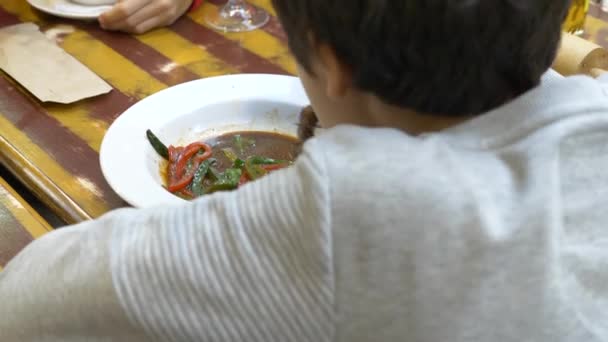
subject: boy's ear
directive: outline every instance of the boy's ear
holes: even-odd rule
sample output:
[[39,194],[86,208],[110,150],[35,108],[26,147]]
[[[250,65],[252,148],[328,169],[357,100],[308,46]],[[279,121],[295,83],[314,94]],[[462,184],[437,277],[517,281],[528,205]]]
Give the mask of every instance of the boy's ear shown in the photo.
[[324,69],[326,84],[326,95],[330,98],[338,98],[344,96],[352,86],[352,70],[339,60],[334,50],[326,44],[321,44],[319,47],[318,54],[320,61]]

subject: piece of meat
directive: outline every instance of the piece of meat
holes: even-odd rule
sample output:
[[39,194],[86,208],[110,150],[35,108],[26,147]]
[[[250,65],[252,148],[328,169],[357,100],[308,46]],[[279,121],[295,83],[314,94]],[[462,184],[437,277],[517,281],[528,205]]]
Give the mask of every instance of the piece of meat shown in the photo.
[[318,119],[316,114],[311,106],[307,106],[301,111],[300,116],[300,120],[298,130],[298,138],[303,142],[314,136],[315,129],[318,127]]

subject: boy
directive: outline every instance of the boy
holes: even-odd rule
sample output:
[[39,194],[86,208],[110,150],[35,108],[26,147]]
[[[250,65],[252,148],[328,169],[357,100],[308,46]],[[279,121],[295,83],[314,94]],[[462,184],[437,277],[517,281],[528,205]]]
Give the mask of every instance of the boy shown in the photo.
[[541,75],[551,66],[569,0],[497,0],[475,1],[433,0],[273,0],[300,66],[301,78],[326,133],[309,140],[295,165],[233,192],[210,196],[180,207],[117,211],[96,221],[54,232],[33,243],[0,274],[0,341],[382,341],[607,341],[608,335],[608,212],[604,208],[608,200],[608,88],[586,77],[553,80],[540,84]]

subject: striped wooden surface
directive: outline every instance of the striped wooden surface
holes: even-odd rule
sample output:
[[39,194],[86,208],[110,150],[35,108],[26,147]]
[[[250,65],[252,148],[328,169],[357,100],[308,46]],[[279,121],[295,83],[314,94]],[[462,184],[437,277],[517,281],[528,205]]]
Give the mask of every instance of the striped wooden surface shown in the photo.
[[[0,5],[0,27],[25,22],[36,22],[49,37],[53,37],[65,50],[90,68],[115,88],[110,94],[71,105],[44,104],[39,102],[8,77],[0,77],[0,161],[59,216],[70,224],[99,216],[109,210],[127,205],[109,187],[102,175],[98,160],[99,148],[104,134],[111,123],[125,110],[137,101],[167,87],[199,78],[232,73],[264,73],[295,74],[295,64],[287,49],[285,37],[275,16],[263,30],[236,34],[223,34],[212,30],[202,21],[205,11],[216,11],[223,0],[210,0],[198,10],[182,18],[171,27],[138,36],[106,32],[100,29],[96,23],[73,21],[52,17],[34,10],[23,0],[1,0]],[[273,13],[269,0],[251,0],[256,4]]]
[[22,249],[35,238],[40,236],[52,229],[49,224],[34,211],[1,177],[0,180],[0,272],[12,257],[13,257]]

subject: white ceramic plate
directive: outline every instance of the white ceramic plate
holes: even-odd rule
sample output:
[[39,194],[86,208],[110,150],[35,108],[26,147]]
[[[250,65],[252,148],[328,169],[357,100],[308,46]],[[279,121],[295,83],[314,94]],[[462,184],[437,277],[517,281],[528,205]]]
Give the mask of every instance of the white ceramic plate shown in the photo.
[[84,20],[94,20],[98,18],[100,14],[108,10],[113,6],[109,5],[84,5],[68,0],[27,0],[30,5],[39,10],[49,14],[64,18]]
[[102,142],[100,153],[100,164],[105,178],[116,193],[134,207],[147,207],[165,204],[176,204],[185,202],[163,188],[160,173],[161,159],[149,144],[145,132],[149,128],[167,145],[183,145],[229,132],[247,130],[276,132],[296,136],[298,117],[301,110],[309,101],[298,78],[287,76],[254,74],[215,77],[193,81],[166,89],[139,102],[125,112],[111,125]]

